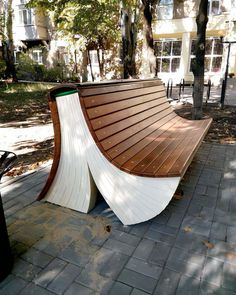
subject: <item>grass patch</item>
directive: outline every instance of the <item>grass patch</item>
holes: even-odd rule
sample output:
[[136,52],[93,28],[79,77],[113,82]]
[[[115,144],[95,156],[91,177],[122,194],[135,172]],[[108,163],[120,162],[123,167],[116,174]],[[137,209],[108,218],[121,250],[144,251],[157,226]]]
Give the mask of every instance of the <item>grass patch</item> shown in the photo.
[[10,83],[7,88],[5,85],[1,85],[0,90],[0,113],[1,111],[0,122],[1,124],[5,123],[22,122],[35,125],[36,124],[44,124],[51,120],[48,107],[47,94],[48,90],[54,86],[53,84],[35,83]]

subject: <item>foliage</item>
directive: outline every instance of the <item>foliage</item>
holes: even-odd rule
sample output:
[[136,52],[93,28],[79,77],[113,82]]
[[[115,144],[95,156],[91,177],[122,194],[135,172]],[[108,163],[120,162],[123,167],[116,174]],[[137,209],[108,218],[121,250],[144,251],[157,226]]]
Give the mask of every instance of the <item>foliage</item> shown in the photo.
[[94,1],[84,0],[77,1],[75,0],[70,1],[68,0],[53,0],[49,1],[45,0],[31,0],[28,5],[35,7],[40,7],[47,11],[52,13],[55,24],[58,30],[62,32],[66,35],[72,38],[77,34],[86,39],[86,48],[94,48],[107,49],[111,43],[115,42],[119,36],[118,37],[119,27],[119,1],[101,0],[92,0]]
[[39,64],[35,62],[30,58],[28,54],[22,53],[21,53],[19,57],[17,68],[17,76],[19,80],[37,81],[41,81],[56,82],[64,80],[63,74],[65,70],[63,66],[57,65],[51,68],[46,68],[46,66],[44,65]]

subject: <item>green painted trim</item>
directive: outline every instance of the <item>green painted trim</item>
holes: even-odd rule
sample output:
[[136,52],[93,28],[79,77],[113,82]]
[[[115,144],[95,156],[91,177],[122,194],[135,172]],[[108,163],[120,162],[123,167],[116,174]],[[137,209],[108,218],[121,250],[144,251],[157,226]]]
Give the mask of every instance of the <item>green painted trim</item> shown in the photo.
[[70,91],[66,91],[61,93],[55,94],[55,97],[59,97],[64,96],[71,94],[78,93],[78,90],[68,90]]

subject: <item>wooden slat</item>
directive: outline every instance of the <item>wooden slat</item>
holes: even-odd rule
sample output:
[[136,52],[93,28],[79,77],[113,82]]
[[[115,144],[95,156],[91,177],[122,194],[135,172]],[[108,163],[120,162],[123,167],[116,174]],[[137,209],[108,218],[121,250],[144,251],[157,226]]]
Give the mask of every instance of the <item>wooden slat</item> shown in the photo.
[[162,104],[138,114],[127,118],[123,120],[103,128],[102,128],[95,132],[96,135],[99,140],[102,140],[129,127],[145,120],[146,119],[151,117],[164,110],[168,109],[170,108],[166,104]]
[[155,93],[163,93],[165,96],[165,90],[163,86],[159,85],[160,86],[154,86],[147,88],[136,89],[132,89],[125,91],[120,91],[110,94],[112,93],[102,94],[95,94],[92,96],[86,97],[84,100],[85,107],[88,108],[94,107],[106,104],[108,103],[121,101],[127,99],[129,99],[133,97],[145,95]]
[[[170,114],[162,118],[153,124],[147,127],[123,141],[107,151],[108,154],[111,159],[113,159],[117,157],[121,154],[125,152],[127,150],[129,150],[132,155],[131,148],[136,147],[137,143],[139,145],[141,140],[142,140],[146,137],[154,135],[153,133],[158,132],[158,135],[162,130],[164,133],[164,128],[167,128],[162,126],[167,123],[173,124],[180,118],[173,112],[170,113]],[[120,163],[119,158],[117,161]],[[145,146],[143,146],[139,149],[141,149]],[[158,129],[161,128],[161,131]]]
[[202,125],[200,129],[199,130],[198,134],[194,135],[191,140],[190,144],[188,144],[185,148],[183,152],[175,161],[173,165],[168,171],[168,176],[180,175],[184,175],[185,171],[190,163],[203,139],[205,136],[212,121],[211,119],[202,121]]
[[123,110],[100,117],[91,121],[92,126],[94,130],[96,130],[105,127],[114,123],[125,119],[126,118],[133,116],[146,110],[148,110],[158,105],[165,104],[166,102],[165,98],[160,98],[157,100],[152,100]]
[[[136,165],[134,160],[133,157],[138,154],[141,153],[142,155],[144,148],[145,148],[152,142],[153,142],[159,137],[169,128],[178,122],[181,119],[177,116],[174,117],[170,118],[168,118],[168,122],[165,122],[162,126],[162,122],[164,118],[156,123],[158,126],[160,122],[160,126],[157,128],[153,128],[151,133],[150,133],[144,137],[140,141],[133,144],[130,148],[126,150],[115,158],[113,162],[120,166],[127,162],[131,159],[132,164]],[[146,131],[146,128],[145,130],[142,131]]]
[[[153,139],[149,144],[123,165],[122,166],[123,169],[127,171],[131,171],[137,174],[139,174],[143,175],[143,171],[148,164],[160,155],[163,150],[170,144],[171,140],[173,141],[176,136],[177,136],[177,132],[178,128],[181,128],[181,118],[179,118],[179,119],[174,125],[168,126],[169,128],[167,129],[165,128],[164,132],[160,135]],[[136,166],[138,166],[137,170]]]
[[146,102],[149,101],[162,99],[163,103],[165,102],[168,103],[164,98],[166,93],[162,92],[158,92],[160,93],[152,93],[148,95],[138,96],[136,92],[135,97],[127,99],[117,102],[112,102],[108,104],[92,108],[87,109],[88,116],[91,120],[92,119],[109,114],[113,113],[117,111],[132,107]]
[[157,80],[143,81],[138,81],[134,83],[131,79],[130,82],[124,83],[116,83],[112,85],[99,86],[93,87],[90,86],[83,88],[80,89],[81,96],[85,97],[99,94],[103,94],[112,93],[112,95],[116,92],[120,91],[124,91],[134,89],[139,89],[151,87],[160,85],[164,88],[163,84],[160,80],[156,79]]
[[138,132],[143,129],[147,127],[157,121],[163,116],[166,116],[172,112],[172,110],[168,108],[169,109],[165,109],[163,112],[158,113],[153,116],[146,119],[118,133],[111,136],[103,141],[100,142],[100,143],[105,151],[109,149],[114,146],[130,137]]

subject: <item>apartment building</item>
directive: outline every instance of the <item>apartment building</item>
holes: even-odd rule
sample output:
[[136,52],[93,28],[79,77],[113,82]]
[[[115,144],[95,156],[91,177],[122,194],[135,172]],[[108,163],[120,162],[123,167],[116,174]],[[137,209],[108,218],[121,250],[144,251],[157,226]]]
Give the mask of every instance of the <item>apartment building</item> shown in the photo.
[[[155,50],[158,61],[158,68],[159,76],[163,81],[167,82],[169,78],[173,79],[174,83],[179,83],[182,78],[186,81],[193,81],[193,74],[191,70],[191,64],[194,57],[193,51],[197,28],[196,23],[196,17],[200,1],[186,0],[160,0],[157,13],[157,19],[154,25],[153,32],[154,30]],[[206,36],[205,77],[206,80],[210,78],[215,85],[219,84],[221,79],[224,75],[228,50],[228,45],[221,42],[221,36],[224,36],[223,40],[236,41],[236,0],[209,0],[208,9],[208,20]],[[232,44],[230,53],[229,66],[229,73],[234,73],[236,76],[236,44]]]

